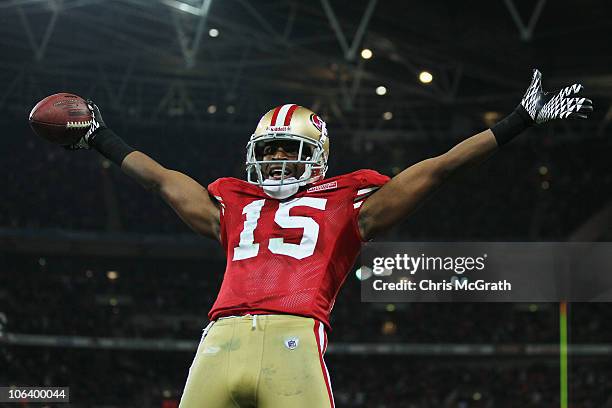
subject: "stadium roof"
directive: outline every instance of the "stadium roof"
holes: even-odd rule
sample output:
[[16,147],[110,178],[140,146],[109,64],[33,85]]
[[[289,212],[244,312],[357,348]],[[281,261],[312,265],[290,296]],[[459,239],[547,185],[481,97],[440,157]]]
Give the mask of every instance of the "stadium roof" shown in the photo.
[[[612,115],[608,110],[612,93],[609,10],[607,1],[585,0],[579,2],[538,0],[472,1],[431,1],[421,2],[361,0],[280,1],[264,0],[6,0],[0,4],[0,48],[4,57],[0,62],[0,109],[22,116],[43,95],[66,90],[92,97],[126,119],[154,121],[171,119],[251,126],[269,108],[287,102],[301,103],[320,112],[324,117],[348,129],[393,126],[397,128],[429,128],[452,123],[448,111],[480,118],[486,111],[506,111],[514,107],[529,82],[532,67],[539,67],[544,75],[544,86],[552,89],[580,80],[596,102],[596,114],[609,119],[596,125],[602,132]],[[418,74],[425,69],[435,78],[430,84],[419,83]],[[393,112],[393,124],[383,122],[382,113]],[[373,57],[365,60],[360,54],[363,48],[371,49]],[[381,97],[374,92],[379,85],[388,91]]]

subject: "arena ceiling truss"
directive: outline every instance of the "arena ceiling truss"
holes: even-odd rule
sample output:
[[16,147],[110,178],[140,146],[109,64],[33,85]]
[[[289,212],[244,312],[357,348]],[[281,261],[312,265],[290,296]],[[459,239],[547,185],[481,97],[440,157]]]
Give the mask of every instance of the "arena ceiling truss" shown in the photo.
[[[455,122],[453,114],[479,119],[486,111],[506,111],[514,107],[529,79],[531,66],[539,66],[545,75],[545,85],[553,88],[575,80],[583,82],[596,102],[601,120],[581,126],[592,126],[601,136],[611,120],[612,75],[606,72],[612,56],[605,51],[610,31],[604,1],[586,0],[579,10],[569,9],[558,2],[509,0],[473,2],[474,11],[451,1],[409,2],[373,0],[320,0],[307,2],[294,0],[6,0],[0,4],[0,46],[4,56],[0,62],[0,110],[15,115],[27,114],[33,102],[50,93],[67,90],[91,97],[126,120],[165,121],[169,119],[241,128],[250,127],[266,109],[288,101],[308,105],[344,129],[422,129],[442,132]],[[426,86],[418,81],[418,74],[425,69],[434,75],[434,81]],[[360,56],[362,48],[372,49],[373,57],[367,60]],[[383,121],[382,113],[393,112],[393,121]],[[383,97],[374,93],[379,85],[388,91]]]

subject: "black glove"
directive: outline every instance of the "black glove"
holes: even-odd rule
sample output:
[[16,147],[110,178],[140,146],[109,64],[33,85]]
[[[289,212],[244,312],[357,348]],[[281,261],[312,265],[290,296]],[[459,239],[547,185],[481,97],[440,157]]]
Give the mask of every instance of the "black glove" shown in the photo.
[[96,134],[99,129],[103,129],[107,127],[103,120],[99,109],[95,103],[91,99],[87,99],[87,105],[92,114],[91,124],[85,135],[75,143],[71,145],[63,146],[68,150],[91,149],[91,143]]
[[582,97],[574,96],[582,90],[583,86],[577,83],[564,88],[556,93],[547,93],[542,90],[541,79],[542,75],[539,70],[534,69],[531,83],[518,106],[506,117],[491,127],[493,133],[499,146],[506,144],[525,130],[534,125],[542,125],[552,120],[561,119],[586,119],[589,113],[593,111],[592,100]]
[[534,69],[532,81],[525,94],[520,104],[527,112],[534,123],[540,125],[555,119],[586,119],[589,113],[593,111],[593,105],[591,100],[577,95],[584,87],[580,84],[575,84],[566,87],[555,93],[547,93],[543,91],[541,81],[542,75],[539,70]]

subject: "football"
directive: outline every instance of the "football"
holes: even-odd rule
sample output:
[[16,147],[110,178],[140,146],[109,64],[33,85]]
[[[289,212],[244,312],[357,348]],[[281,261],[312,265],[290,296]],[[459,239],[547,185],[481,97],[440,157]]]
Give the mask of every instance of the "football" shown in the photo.
[[61,145],[69,145],[74,143],[84,136],[91,124],[92,116],[85,100],[79,96],[71,93],[56,93],[45,98],[36,104],[30,113],[29,118],[30,126],[37,135],[53,143]]

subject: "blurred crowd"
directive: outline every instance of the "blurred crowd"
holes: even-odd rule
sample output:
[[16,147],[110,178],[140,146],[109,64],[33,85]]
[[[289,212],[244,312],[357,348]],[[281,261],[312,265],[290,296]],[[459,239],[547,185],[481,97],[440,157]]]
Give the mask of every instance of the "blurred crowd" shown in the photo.
[[[363,356],[330,354],[326,358],[330,373],[337,408],[527,408],[559,406],[559,369],[557,359],[545,358],[518,361],[500,358],[438,358],[406,356]],[[10,385],[32,384],[69,386],[72,407],[144,407],[177,408],[193,353],[157,352],[151,359],[151,352],[92,349],[63,349],[20,347],[0,348],[0,366],[11,368],[0,372],[0,383]],[[612,367],[609,362],[584,361],[577,357],[570,365],[569,400],[573,408],[612,408]]]
[[[116,336],[150,338],[177,338],[197,340],[201,330],[207,323],[207,313],[215,299],[225,266],[221,260],[198,260],[107,258],[13,255],[0,256],[4,268],[0,278],[0,310],[6,317],[6,331],[17,333],[64,334],[111,337]],[[554,343],[558,341],[559,313],[558,304],[500,303],[362,303],[360,297],[360,282],[352,272],[339,295],[332,314],[331,342],[483,343],[503,344]],[[605,304],[591,303],[570,304],[570,339],[576,343],[603,343],[612,341],[612,309]]]
[[[142,338],[198,339],[223,277],[224,264],[221,260],[149,259],[89,257],[78,255],[24,255],[0,251],[0,332]],[[498,153],[494,159],[458,177],[383,240],[564,240],[612,199],[612,180],[607,152],[612,140],[567,140],[559,145],[549,133],[533,133]],[[4,198],[0,202],[0,228],[52,229],[175,234],[189,231],[164,203],[121,174],[118,169],[92,152],[68,152],[34,137],[25,125],[6,129],[5,147],[0,154]],[[558,358],[529,358],[524,361],[500,357],[485,359],[329,355],[328,359],[338,407],[392,408],[397,407],[499,408],[559,406]],[[352,271],[332,312],[330,342],[350,342],[522,344],[559,342],[559,304],[461,303],[366,304],[360,301],[360,284]],[[72,386],[73,406],[144,406],[176,408],[192,353],[166,352],[123,351],[3,346],[0,350],[0,384],[64,384]],[[247,134],[196,134],[193,129],[169,126],[165,128],[127,127],[116,130],[131,144],[171,167],[189,174],[204,185],[221,176],[242,177]],[[329,176],[371,167],[391,176],[412,163],[446,151],[455,142],[447,140],[357,139],[341,132],[333,137]],[[576,357],[571,366],[570,399],[574,408],[611,407],[612,367],[605,362]],[[601,303],[570,304],[569,331],[571,343],[612,343],[612,309]]]
[[[612,199],[612,179],[606,147],[612,147],[612,141],[578,135],[574,139],[565,135],[562,144],[555,141],[556,136],[542,130],[534,130],[508,146],[484,164],[457,177],[431,199],[413,216],[390,235],[391,239],[470,240],[565,240],[577,228]],[[52,228],[167,233],[188,232],[187,228],[165,203],[122,174],[119,169],[93,152],[67,152],[34,136],[28,126],[16,127],[14,123],[0,156],[4,199],[0,201],[0,227],[33,228]],[[200,130],[169,125],[165,127],[125,126],[115,130],[133,146],[149,154],[166,166],[187,173],[204,185],[224,176],[244,177],[245,146],[249,133],[208,134]],[[339,131],[332,140],[329,176],[366,168],[371,168],[392,176],[409,165],[448,150],[457,140],[386,138],[357,138]]]

